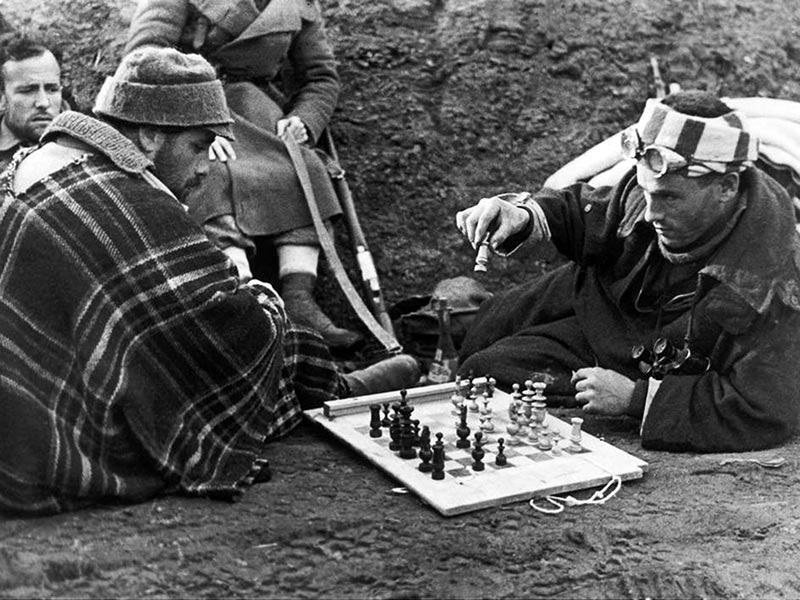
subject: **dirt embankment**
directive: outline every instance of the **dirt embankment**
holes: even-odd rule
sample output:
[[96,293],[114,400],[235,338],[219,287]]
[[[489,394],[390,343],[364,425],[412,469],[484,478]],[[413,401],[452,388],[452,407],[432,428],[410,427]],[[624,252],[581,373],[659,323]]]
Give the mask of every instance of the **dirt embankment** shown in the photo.
[[[524,503],[444,520],[413,497],[390,494],[396,484],[329,439],[308,428],[271,449],[275,480],[252,489],[238,505],[199,500],[163,499],[132,507],[107,507],[54,518],[0,520],[0,594],[5,596],[470,597],[798,597],[800,586],[796,570],[800,524],[800,472],[797,441],[774,452],[787,460],[781,468],[769,469],[752,462],[726,462],[727,457],[673,455],[640,451],[634,423],[590,418],[584,427],[651,463],[645,480],[624,486],[618,497],[604,506],[571,509],[556,518],[537,514]],[[333,127],[389,302],[428,290],[442,277],[471,273],[473,255],[452,226],[453,214],[481,197],[501,191],[536,188],[558,166],[633,120],[652,91],[651,56],[657,56],[665,80],[735,96],[763,95],[800,100],[800,12],[793,0],[559,0],[323,0],[330,32],[340,60],[344,91]],[[13,24],[40,29],[62,40],[67,77],[80,100],[88,105],[102,80],[116,65],[133,3],[121,0],[5,0],[0,9]],[[551,267],[558,259],[552,252],[494,261],[484,283],[495,292]]]

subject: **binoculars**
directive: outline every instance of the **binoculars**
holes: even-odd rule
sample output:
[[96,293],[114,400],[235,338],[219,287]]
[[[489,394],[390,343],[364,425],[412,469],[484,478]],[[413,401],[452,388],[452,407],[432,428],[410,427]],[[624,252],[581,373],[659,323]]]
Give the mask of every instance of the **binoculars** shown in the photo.
[[638,362],[640,370],[645,376],[657,379],[661,379],[668,374],[688,375],[705,373],[710,367],[710,359],[692,352],[687,342],[680,349],[665,338],[658,338],[649,349],[645,344],[636,344],[631,351],[632,358]]

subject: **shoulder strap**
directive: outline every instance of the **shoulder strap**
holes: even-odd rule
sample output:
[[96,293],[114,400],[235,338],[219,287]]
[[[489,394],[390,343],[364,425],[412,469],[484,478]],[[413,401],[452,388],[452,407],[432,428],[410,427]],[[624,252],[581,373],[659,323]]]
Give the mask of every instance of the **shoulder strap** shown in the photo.
[[314,226],[324,252],[337,281],[348,300],[360,319],[369,330],[385,348],[391,354],[399,353],[402,349],[397,340],[381,326],[369,310],[348,277],[335,248],[334,241],[325,227],[316,201],[308,172],[298,144],[291,134],[287,130],[282,136],[307,202]]

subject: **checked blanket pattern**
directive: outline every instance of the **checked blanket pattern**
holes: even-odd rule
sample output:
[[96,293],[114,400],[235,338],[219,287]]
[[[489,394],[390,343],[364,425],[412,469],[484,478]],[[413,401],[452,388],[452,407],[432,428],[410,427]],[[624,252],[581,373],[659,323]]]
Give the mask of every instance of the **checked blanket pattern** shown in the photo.
[[18,157],[0,183],[0,510],[47,514],[107,500],[140,501],[161,493],[175,492],[233,499],[257,476],[266,440],[284,434],[300,421],[300,408],[296,394],[310,390],[325,399],[334,398],[339,379],[325,347],[314,335],[288,327],[281,301],[270,287],[257,282],[239,287],[233,266],[190,220],[177,200],[120,168],[102,152],[86,155],[14,196],[10,179]]

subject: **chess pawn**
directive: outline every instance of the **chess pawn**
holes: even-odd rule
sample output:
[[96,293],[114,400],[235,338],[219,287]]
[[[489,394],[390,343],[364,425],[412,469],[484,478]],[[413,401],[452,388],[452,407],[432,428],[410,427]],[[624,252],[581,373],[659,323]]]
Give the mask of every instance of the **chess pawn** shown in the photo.
[[451,311],[446,297],[440,297],[436,300],[439,329],[439,336],[434,357],[429,369],[428,380],[433,383],[443,383],[455,380],[458,363],[458,354],[453,341],[451,327]]
[[505,441],[502,437],[498,439],[497,455],[496,453],[495,464],[498,466],[507,466],[507,458],[505,454]]
[[553,446],[549,430],[545,429],[541,429],[539,433],[537,446],[540,450],[544,451],[551,450]]
[[569,440],[569,444],[565,449],[569,452],[579,452],[582,450],[581,441],[582,436],[581,432],[581,428],[583,421],[583,419],[579,417],[573,417],[571,420],[572,428]]

